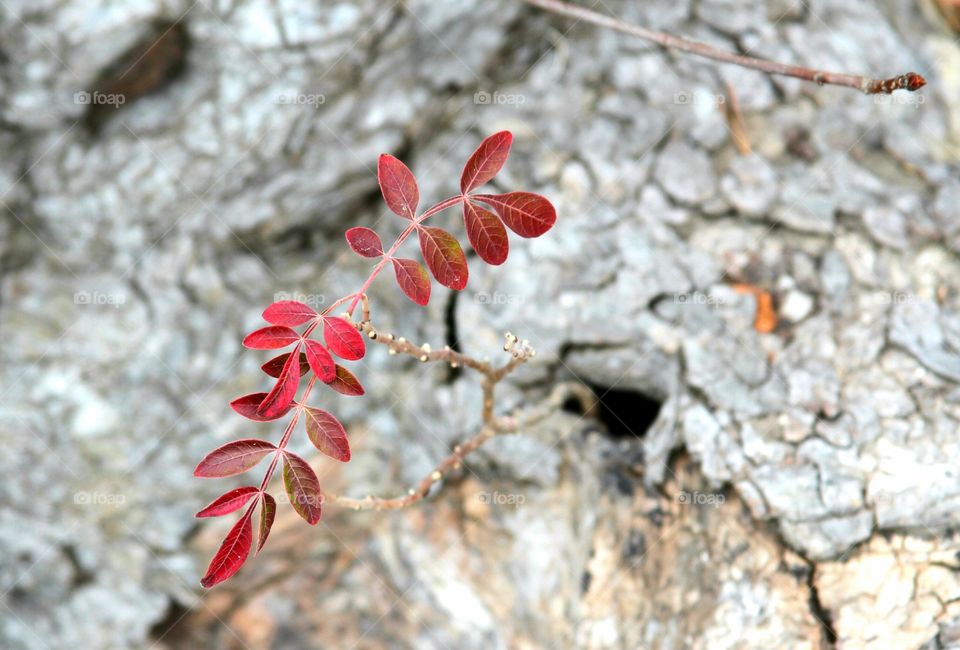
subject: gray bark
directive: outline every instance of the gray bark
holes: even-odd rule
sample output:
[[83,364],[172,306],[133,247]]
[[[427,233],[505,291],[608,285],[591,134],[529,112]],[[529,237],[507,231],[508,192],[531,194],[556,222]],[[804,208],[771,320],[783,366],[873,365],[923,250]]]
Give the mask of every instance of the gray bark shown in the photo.
[[[960,48],[930,3],[692,1],[602,3],[603,9],[633,22],[787,62],[886,76],[916,68],[933,81],[921,94],[874,98],[680,56],[509,2],[304,3],[292,1],[106,3],[7,1],[0,24],[0,202],[0,445],[0,646],[12,648],[239,647],[550,648],[813,647],[882,648],[953,647],[959,643],[960,451],[957,441],[960,395],[960,206]],[[507,329],[532,341],[539,354],[504,394],[500,409],[533,402],[559,380],[574,379],[663,402],[649,431],[637,430],[623,411],[602,423],[563,412],[526,436],[492,442],[426,503],[397,513],[328,512],[315,530],[284,507],[265,551],[224,587],[202,594],[197,581],[229,522],[195,524],[192,515],[232,483],[195,480],[191,470],[208,449],[240,436],[280,437],[277,425],[253,425],[229,412],[229,399],[265,387],[260,356],[239,346],[266,304],[283,294],[322,304],[358,287],[369,265],[347,253],[341,231],[352,225],[374,226],[388,239],[402,227],[380,202],[374,168],[380,151],[397,154],[416,171],[425,202],[454,194],[461,164],[482,136],[504,127],[516,135],[513,154],[496,187],[542,192],[558,205],[558,226],[541,240],[512,240],[508,263],[493,269],[472,260],[470,286],[456,299],[437,287],[430,307],[418,310],[381,278],[372,295],[377,322],[415,341],[446,343],[449,304],[466,351],[495,357]],[[376,351],[356,369],[369,394],[360,400],[322,398],[348,424],[355,461],[339,466],[314,458],[329,492],[391,496],[404,492],[475,427],[477,385]],[[190,42],[181,76],[95,121],[74,94],[92,90],[156,19],[181,20]],[[739,155],[723,115],[729,83],[736,91],[754,154]],[[756,285],[773,294],[779,323],[771,334],[754,329],[756,301],[732,284]]]

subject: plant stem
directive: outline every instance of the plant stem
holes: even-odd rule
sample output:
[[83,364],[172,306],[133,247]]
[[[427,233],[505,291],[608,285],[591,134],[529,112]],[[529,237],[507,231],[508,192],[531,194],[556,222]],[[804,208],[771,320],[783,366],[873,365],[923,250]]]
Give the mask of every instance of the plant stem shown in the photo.
[[460,468],[467,456],[478,449],[485,443],[496,436],[516,434],[540,422],[553,413],[557,412],[565,401],[571,397],[579,401],[586,415],[596,408],[596,398],[592,392],[580,383],[566,383],[555,386],[550,395],[537,406],[521,415],[496,418],[480,429],[478,433],[453,448],[452,452],[438,463],[415,487],[408,490],[407,495],[390,498],[384,498],[369,496],[360,499],[337,495],[328,495],[329,502],[340,506],[357,510],[394,510],[404,508],[414,504],[428,496],[433,485],[444,479],[452,472]]
[[767,74],[789,76],[823,85],[836,85],[857,89],[867,94],[887,94],[899,89],[915,91],[923,87],[927,82],[920,74],[912,72],[886,79],[875,79],[862,76],[812,69],[800,66],[784,64],[730,52],[696,41],[648,29],[560,0],[520,0],[538,8],[632,35],[657,44],[665,48],[679,50],[725,63],[730,63],[758,70]]
[[358,292],[354,294],[347,312],[351,317],[361,297],[365,294],[374,280],[399,247],[416,228],[423,221],[441,211],[466,200],[465,196],[459,195],[445,200],[433,206],[416,219],[412,220],[410,224],[400,235],[391,247],[382,257]]
[[[398,248],[417,227],[421,222],[443,210],[467,200],[462,194],[445,200],[433,206],[416,219],[412,220],[410,224],[400,235],[391,247],[382,257],[358,292],[343,297],[334,302],[322,312],[323,316],[327,315],[334,309],[348,300],[353,299],[346,313],[352,315],[357,305],[366,292],[373,281]],[[278,445],[278,450],[284,449],[299,418],[301,408],[296,408],[291,418]],[[278,461],[279,453],[275,453],[261,484],[260,491],[264,492],[269,484]],[[317,376],[313,375],[304,391],[300,401],[305,403],[316,381]],[[318,327],[322,320],[318,318],[307,327],[303,334],[303,338],[307,337]]]
[[[279,457],[279,452],[285,448],[299,419],[301,408],[295,408],[292,416],[277,447],[278,453],[275,453],[266,472],[259,491],[264,493],[273,475]],[[316,377],[314,374],[309,381],[300,400],[301,403],[305,403],[316,381]]]

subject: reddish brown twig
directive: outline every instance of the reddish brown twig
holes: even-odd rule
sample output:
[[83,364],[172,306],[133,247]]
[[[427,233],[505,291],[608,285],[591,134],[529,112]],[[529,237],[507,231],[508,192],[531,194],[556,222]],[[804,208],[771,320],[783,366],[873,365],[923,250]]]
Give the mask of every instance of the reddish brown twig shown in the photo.
[[[547,397],[537,405],[521,412],[497,416],[494,412],[496,386],[520,366],[536,355],[528,341],[519,339],[511,333],[506,333],[503,351],[510,354],[510,359],[501,365],[496,365],[485,359],[478,359],[452,349],[448,346],[435,350],[427,344],[418,345],[406,339],[376,328],[371,321],[370,306],[366,294],[360,294],[362,320],[352,324],[372,341],[386,347],[390,354],[408,355],[424,363],[439,362],[475,371],[480,374],[482,390],[481,413],[482,424],[476,433],[458,445],[444,458],[415,486],[404,495],[391,498],[373,497],[353,498],[340,495],[326,494],[327,502],[358,510],[393,510],[408,507],[426,498],[430,493],[433,486],[461,467],[466,457],[496,436],[520,433],[557,411],[569,399],[577,400],[584,414],[592,413],[596,407],[596,398],[590,389],[579,383],[558,384]],[[350,319],[349,314],[344,314],[344,318]]]
[[559,0],[522,0],[529,4],[548,11],[633,35],[666,48],[678,50],[726,63],[730,63],[758,70],[767,74],[789,76],[823,85],[838,85],[857,89],[867,94],[888,94],[900,88],[915,92],[927,83],[922,75],[912,72],[887,79],[874,79],[863,76],[817,70],[800,66],[784,64],[721,50],[700,42],[648,29]]
[[327,495],[328,502],[357,510],[395,510],[410,506],[422,500],[428,496],[434,484],[443,480],[452,472],[460,468],[466,457],[493,437],[519,433],[543,420],[551,414],[558,411],[565,401],[572,398],[577,400],[586,413],[590,413],[596,406],[596,399],[590,389],[579,383],[566,383],[556,385],[550,395],[538,405],[521,414],[492,418],[474,436],[453,448],[452,452],[438,463],[433,470],[405,495],[391,498],[368,496],[364,498],[353,498],[337,495]]

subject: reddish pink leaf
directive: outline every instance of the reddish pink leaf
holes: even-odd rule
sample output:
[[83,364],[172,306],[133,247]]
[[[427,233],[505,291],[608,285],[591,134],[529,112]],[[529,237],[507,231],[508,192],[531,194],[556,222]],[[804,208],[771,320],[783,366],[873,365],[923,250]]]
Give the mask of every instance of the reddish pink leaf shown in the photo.
[[508,131],[501,131],[486,138],[469,158],[462,172],[460,185],[463,195],[491,180],[500,170],[508,158],[512,142],[512,134]]
[[258,408],[266,397],[267,393],[259,392],[240,397],[232,401],[230,404],[234,411],[250,420],[262,422],[274,420],[286,414],[289,410],[290,406],[269,418],[262,415],[257,412]]
[[440,227],[418,227],[420,247],[427,266],[440,284],[455,290],[461,290],[466,286],[468,278],[468,269],[465,256],[457,240],[449,233]]
[[205,575],[201,580],[201,585],[205,588],[209,588],[233,576],[241,567],[248,557],[252,544],[252,509],[247,511],[228,533],[218,551],[212,559]]
[[300,335],[291,328],[284,326],[268,326],[257,330],[247,335],[243,341],[243,345],[248,348],[255,349],[276,349],[285,347],[292,344],[300,339]]
[[266,541],[274,521],[276,512],[276,501],[270,494],[264,493],[262,497],[260,514],[258,542],[256,552],[259,553]]
[[397,283],[406,296],[419,305],[424,306],[428,304],[431,291],[430,279],[424,267],[415,260],[393,258],[392,262],[394,267]]
[[316,448],[327,456],[342,462],[349,462],[351,455],[345,430],[341,423],[331,413],[317,408],[307,407],[304,409],[306,430],[309,438]]
[[274,387],[266,397],[258,408],[257,413],[263,417],[270,419],[274,419],[286,411],[294,399],[300,380],[299,366],[300,350],[300,344],[297,344],[285,363]]
[[[265,373],[272,377],[279,378],[283,368],[290,354],[291,353],[283,353],[262,365],[261,368]],[[311,370],[306,355],[301,352],[300,359],[300,376],[304,375]]]
[[353,325],[339,317],[324,317],[324,340],[331,352],[341,358],[348,360],[359,360],[365,355],[365,344],[362,336]]
[[378,257],[383,255],[383,247],[381,239],[376,232],[371,229],[364,227],[354,227],[347,230],[345,235],[349,245],[354,252],[364,257]]
[[473,198],[489,205],[493,208],[507,226],[517,234],[525,238],[537,237],[548,231],[554,224],[556,220],[556,212],[554,206],[543,196],[527,192],[511,192],[506,194],[492,195],[472,195]]
[[307,462],[295,454],[284,451],[283,481],[292,506],[309,524],[314,525],[321,519],[321,508],[324,498],[320,489],[319,481],[314,471]]
[[266,321],[275,325],[288,326],[297,326],[307,322],[315,318],[317,314],[311,307],[301,302],[289,300],[275,302],[266,308],[263,313],[263,317]]
[[228,514],[241,508],[259,491],[258,487],[247,486],[234,489],[227,492],[216,499],[196,514],[196,518],[213,517]]
[[413,174],[403,163],[396,158],[388,154],[381,154],[378,163],[378,179],[382,194],[386,203],[391,211],[405,218],[414,219],[419,202],[419,191]]
[[306,355],[310,367],[320,380],[324,382],[332,381],[336,376],[335,364],[328,350],[320,343],[309,338],[306,342]]
[[272,443],[258,439],[242,439],[225,444],[210,452],[197,466],[194,473],[196,477],[205,478],[226,477],[242,473],[252,468],[268,454],[278,449]]
[[358,396],[363,395],[365,391],[360,383],[354,375],[347,369],[337,363],[336,368],[336,374],[335,378],[327,383],[330,388],[341,394],[349,396]]
[[489,264],[494,265],[502,264],[506,260],[509,250],[509,244],[507,234],[503,224],[497,216],[483,208],[466,201],[464,205],[464,220],[469,241],[479,257]]

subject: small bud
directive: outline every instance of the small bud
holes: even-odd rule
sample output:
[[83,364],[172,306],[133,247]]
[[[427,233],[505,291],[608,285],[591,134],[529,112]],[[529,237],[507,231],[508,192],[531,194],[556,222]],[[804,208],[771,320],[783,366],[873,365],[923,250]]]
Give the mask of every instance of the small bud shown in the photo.
[[423,362],[427,362],[429,358],[429,356],[425,354],[419,357],[419,361]]
[[442,476],[441,472],[435,470],[431,475],[431,479],[435,482],[441,480]]
[[432,350],[432,349],[429,343],[424,343],[421,347],[421,348],[425,353],[430,354]]
[[415,495],[416,493],[416,491],[412,488],[408,490],[408,495],[411,496]]
[[389,355],[396,355],[397,353],[397,352],[395,348],[391,347],[389,350]]
[[458,368],[459,366],[459,365],[456,361],[450,363],[451,368]]
[[402,336],[398,338],[397,341],[400,344],[405,344],[406,342],[406,341],[405,337],[402,337]]
[[392,333],[388,333],[387,338],[387,340],[391,342],[394,340],[394,336]]
[[368,336],[371,340],[375,340],[376,339],[378,335],[376,331],[372,329],[370,329],[367,334]]

